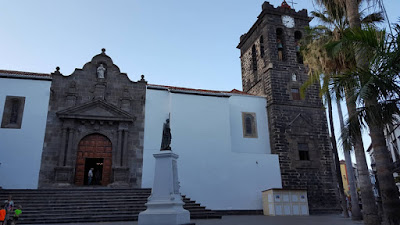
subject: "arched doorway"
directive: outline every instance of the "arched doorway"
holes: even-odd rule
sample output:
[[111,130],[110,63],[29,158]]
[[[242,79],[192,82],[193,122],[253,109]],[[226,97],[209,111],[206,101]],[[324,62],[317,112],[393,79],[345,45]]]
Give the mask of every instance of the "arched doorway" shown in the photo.
[[94,176],[92,184],[97,185],[101,185],[105,186],[110,183],[112,167],[112,144],[110,140],[105,136],[100,134],[90,134],[81,139],[78,146],[76,165],[75,178],[75,185],[88,185],[88,172],[90,168],[94,168],[93,174]]

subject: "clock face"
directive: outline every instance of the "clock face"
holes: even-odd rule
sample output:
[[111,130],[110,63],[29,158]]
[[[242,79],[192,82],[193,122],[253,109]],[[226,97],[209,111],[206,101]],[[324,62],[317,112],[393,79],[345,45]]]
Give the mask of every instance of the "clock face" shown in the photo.
[[296,25],[295,24],[294,18],[286,15],[283,15],[282,17],[282,21],[283,25],[287,27],[288,28],[292,28]]

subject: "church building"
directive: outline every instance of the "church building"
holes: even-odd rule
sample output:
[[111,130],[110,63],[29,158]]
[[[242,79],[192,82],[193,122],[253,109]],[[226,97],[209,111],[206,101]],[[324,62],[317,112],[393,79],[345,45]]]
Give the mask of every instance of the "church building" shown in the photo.
[[[62,74],[59,68],[50,74],[0,70],[0,114],[2,121],[0,131],[0,186],[7,189],[74,188],[93,185],[105,188],[152,188],[155,162],[153,155],[160,151],[163,125],[169,118],[172,137],[171,145],[172,151],[179,155],[178,163],[180,187],[181,192],[213,210],[262,210],[262,191],[273,188],[296,189],[307,190],[310,212],[333,211],[338,207],[334,172],[325,112],[316,85],[308,90],[305,98],[300,98],[299,89],[308,77],[299,52],[299,43],[310,20],[306,10],[296,11],[285,5],[275,8],[266,1],[256,22],[247,33],[241,36],[239,45],[242,70],[243,90],[217,91],[176,87],[148,83],[143,75],[135,81],[130,80],[106,53],[105,49],[71,74]],[[87,178],[91,168],[93,172],[93,180]]]

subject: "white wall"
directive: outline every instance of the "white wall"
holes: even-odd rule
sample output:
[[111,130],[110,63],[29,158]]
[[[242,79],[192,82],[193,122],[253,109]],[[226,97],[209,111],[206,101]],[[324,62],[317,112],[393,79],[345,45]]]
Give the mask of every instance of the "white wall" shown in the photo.
[[[267,116],[266,109],[266,98],[243,96],[234,96],[230,98],[229,97],[230,113],[231,135],[232,151],[242,153],[265,153],[270,154],[271,152],[270,148],[269,135]],[[256,119],[258,138],[244,138],[243,135],[242,112],[249,112],[256,113]]]
[[0,128],[0,186],[7,189],[16,188],[32,189],[37,188],[44,137],[49,99],[50,89],[51,82],[46,80],[12,79],[4,78],[0,78],[0,119],[2,118],[6,96],[25,96],[25,104],[22,122],[21,129],[16,129]]
[[[180,156],[178,163],[179,177],[181,184],[181,193],[199,202],[208,208],[216,210],[245,210],[262,209],[261,191],[271,188],[281,188],[281,183],[278,156],[269,154],[270,150],[265,107],[266,102],[265,98],[241,96],[233,96],[229,98],[170,93],[166,91],[147,89],[146,106],[142,187],[147,188],[152,187],[154,174],[154,161],[153,154],[160,150],[163,123],[171,112],[172,150]],[[243,133],[241,112],[256,112],[258,132],[258,139],[243,139]]]

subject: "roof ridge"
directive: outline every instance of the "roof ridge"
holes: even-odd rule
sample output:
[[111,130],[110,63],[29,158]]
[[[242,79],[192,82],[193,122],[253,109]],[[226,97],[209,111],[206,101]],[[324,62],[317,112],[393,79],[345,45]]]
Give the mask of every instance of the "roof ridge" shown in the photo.
[[32,79],[47,79],[51,80],[52,78],[51,74],[49,73],[44,73],[30,72],[24,71],[8,70],[4,70],[0,69],[0,76],[3,77],[13,78]]
[[233,89],[229,91],[212,90],[208,89],[200,89],[183,87],[173,86],[164,85],[152,84],[148,84],[148,86],[162,87],[165,88],[178,90],[187,91],[193,91],[202,92],[213,93],[230,94],[237,94],[248,95],[255,96],[253,95],[236,89]]

